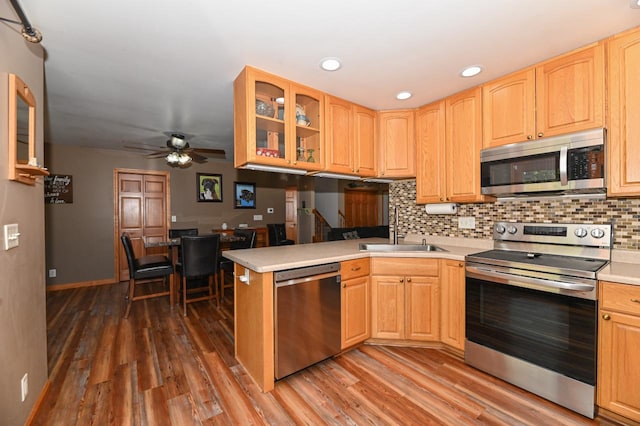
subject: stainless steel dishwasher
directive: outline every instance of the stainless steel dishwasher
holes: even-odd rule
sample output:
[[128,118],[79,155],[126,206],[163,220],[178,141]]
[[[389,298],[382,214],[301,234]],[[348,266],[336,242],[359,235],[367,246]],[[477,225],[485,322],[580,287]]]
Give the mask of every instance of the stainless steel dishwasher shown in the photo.
[[341,348],[341,307],[340,284],[340,263],[333,263],[276,272],[274,276],[275,284],[274,290],[275,318],[275,378],[280,379],[340,352]]

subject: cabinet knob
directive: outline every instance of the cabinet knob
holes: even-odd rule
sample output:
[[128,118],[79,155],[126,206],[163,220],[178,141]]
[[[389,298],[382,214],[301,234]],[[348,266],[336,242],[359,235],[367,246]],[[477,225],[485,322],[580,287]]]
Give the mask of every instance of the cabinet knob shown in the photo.
[[636,303],[640,303],[640,299],[636,299],[634,298],[630,300],[631,302]]
[[408,277],[407,280],[407,282],[411,282],[411,277]]
[[530,140],[534,139],[533,138],[533,136],[531,135],[527,135],[527,139]]
[[541,132],[539,132],[537,136],[539,137],[543,137],[543,133]]
[[612,319],[611,318],[609,314],[604,314],[602,317],[603,319],[608,321],[608,320]]
[[404,282],[404,278],[400,278],[399,282],[402,283]]
[[444,198],[442,197],[440,197],[440,201],[444,201]]
[[458,266],[459,267],[464,267],[464,264],[463,263],[459,263]]
[[358,271],[362,268],[360,267],[352,267],[351,270],[354,271]]
[[296,165],[297,165],[297,161],[294,161],[293,164]]
[[344,284],[343,283],[342,288],[346,288],[346,284]]

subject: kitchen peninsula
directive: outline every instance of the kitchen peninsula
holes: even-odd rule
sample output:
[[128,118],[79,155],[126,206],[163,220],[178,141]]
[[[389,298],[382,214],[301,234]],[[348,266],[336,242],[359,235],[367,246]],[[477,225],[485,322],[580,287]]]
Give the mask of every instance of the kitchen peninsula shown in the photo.
[[[465,255],[491,247],[492,241],[457,238],[429,237],[426,242],[437,245],[447,251],[435,252],[376,252],[360,251],[359,243],[389,243],[387,239],[377,238],[350,240],[223,252],[223,256],[235,262],[235,320],[234,324],[235,346],[235,356],[263,391],[268,392],[274,388],[274,272],[295,268],[335,262],[343,262],[371,258],[372,262],[397,259],[402,268],[415,259],[421,260],[417,264],[426,264],[434,273],[429,282],[436,284],[436,289],[451,282],[440,275],[446,268],[446,262],[454,262],[454,266],[460,273],[458,281],[463,287],[464,281],[464,261]],[[407,235],[403,243],[422,243],[422,236]],[[463,315],[464,303],[458,306],[459,314]],[[343,278],[346,282],[345,272],[343,263]],[[370,295],[367,281],[366,295]],[[412,274],[407,269],[403,274]],[[436,297],[441,291],[436,290]],[[462,325],[459,320],[455,324]]]

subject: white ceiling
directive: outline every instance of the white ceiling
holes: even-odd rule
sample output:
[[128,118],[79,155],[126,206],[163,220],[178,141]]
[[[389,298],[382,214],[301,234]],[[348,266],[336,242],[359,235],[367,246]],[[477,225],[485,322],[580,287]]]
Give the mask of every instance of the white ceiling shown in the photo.
[[[630,9],[630,0],[324,0],[319,2],[282,0],[225,0],[121,0],[99,1],[75,0],[19,0],[32,25],[42,32],[45,51],[46,114],[45,141],[56,144],[70,144],[120,149],[125,145],[145,143],[161,146],[167,138],[162,133],[177,130],[193,136],[191,146],[226,149],[232,160],[233,144],[233,81],[246,63],[377,110],[416,107],[640,24],[640,9]],[[343,69],[329,74],[318,67],[321,57],[336,56],[343,60]],[[457,74],[468,64],[481,64],[486,70],[476,78],[462,79]],[[397,101],[394,96],[399,90],[411,90],[415,95],[408,101]]]

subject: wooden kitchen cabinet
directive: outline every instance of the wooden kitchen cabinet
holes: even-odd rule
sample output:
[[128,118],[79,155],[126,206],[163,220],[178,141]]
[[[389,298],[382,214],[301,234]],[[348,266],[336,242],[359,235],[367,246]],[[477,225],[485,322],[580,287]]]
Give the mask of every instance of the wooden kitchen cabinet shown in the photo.
[[369,258],[362,258],[341,262],[341,325],[341,346],[342,350],[360,343],[369,338],[371,334],[370,321],[370,301]]
[[535,66],[498,79],[483,85],[483,125],[484,147],[491,147],[594,128],[604,126],[604,101],[605,85],[604,46],[601,42],[552,59]]
[[447,202],[446,183],[445,136],[445,101],[443,100],[419,108],[416,113],[416,142],[417,146],[416,189],[416,200],[417,204]]
[[375,176],[377,172],[375,146],[376,123],[375,119],[376,115],[374,111],[333,96],[325,95],[326,137],[325,168],[328,172],[369,177]]
[[600,282],[600,297],[598,347],[597,405],[612,412],[636,421],[640,421],[640,392],[638,392],[638,383],[640,383],[640,364],[637,357],[640,352],[640,286],[605,282]]
[[414,110],[394,110],[392,111],[379,111],[377,116],[379,136],[378,141],[379,163],[379,176],[385,178],[409,178],[416,177],[416,150],[415,135]]
[[442,343],[464,352],[465,334],[465,264],[463,261],[440,259],[440,281],[441,303],[441,322],[440,336]]
[[424,341],[438,341],[440,334],[439,326],[440,310],[440,303],[438,269],[438,261],[433,259],[385,258],[371,258],[372,309],[371,322],[371,337],[381,339]]
[[482,148],[482,95],[480,86],[449,97],[445,99],[445,138],[446,198],[446,202],[479,202],[491,199],[482,195],[480,184],[480,152]]
[[[241,169],[249,164],[300,169],[312,171],[323,169],[324,133],[324,94],[316,90],[254,68],[246,66],[234,82],[234,166]],[[297,120],[297,115],[304,115],[308,121],[303,123]]]
[[621,196],[635,196],[640,195],[640,135],[640,80],[638,73],[640,66],[640,28],[612,37],[608,42],[608,151],[607,184],[608,196],[614,197]]

